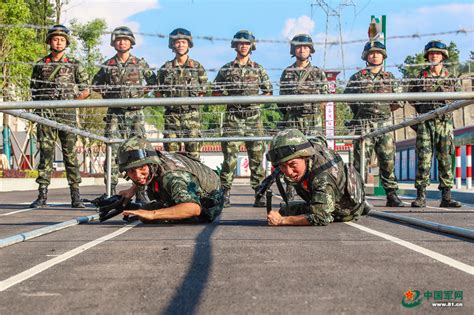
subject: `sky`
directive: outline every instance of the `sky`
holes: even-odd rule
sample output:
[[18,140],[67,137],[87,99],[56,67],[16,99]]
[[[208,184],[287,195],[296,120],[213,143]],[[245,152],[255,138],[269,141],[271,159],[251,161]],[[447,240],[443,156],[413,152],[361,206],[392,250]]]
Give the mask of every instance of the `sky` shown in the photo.
[[[367,40],[367,32],[371,15],[380,16],[387,15],[387,37],[400,35],[429,34],[463,29],[474,30],[474,2],[458,0],[410,0],[325,0],[330,12],[337,13],[327,15],[322,7],[314,4],[323,1],[309,0],[219,0],[70,0],[61,16],[66,26],[73,18],[83,23],[96,18],[102,18],[106,20],[109,32],[119,25],[126,25],[136,32],[151,34],[168,34],[177,27],[183,27],[189,29],[195,37],[212,37],[216,40],[195,38],[194,45],[190,52],[190,56],[201,63],[208,71],[209,80],[213,80],[217,74],[216,70],[235,58],[235,51],[230,48],[230,40],[238,30],[248,29],[259,39],[274,40],[278,42],[259,42],[251,58],[265,67],[272,81],[278,81],[282,70],[294,62],[289,53],[289,45],[286,41],[299,33],[309,33],[318,44],[312,58],[312,63],[322,68],[342,70],[345,65],[346,72],[339,75],[338,79],[347,79],[365,64],[360,58],[364,43],[360,42],[342,45],[343,60],[340,45],[330,45],[324,54],[324,44],[327,28],[327,37],[329,41],[338,40],[341,32],[343,41],[356,40]],[[474,50],[474,32],[465,34],[434,35],[426,37],[403,39],[389,39],[387,43],[388,57],[387,62],[388,70],[399,76],[398,68],[390,66],[403,63],[406,56],[421,52],[428,41],[434,39],[440,39],[448,43],[452,41],[456,43],[460,52],[460,61],[468,61],[470,51]],[[132,52],[136,56],[143,57],[153,67],[160,67],[165,61],[173,59],[174,55],[168,47],[168,39],[155,36],[137,35],[137,43]],[[111,35],[104,35],[100,52],[106,57],[114,56],[114,50],[109,45]]]

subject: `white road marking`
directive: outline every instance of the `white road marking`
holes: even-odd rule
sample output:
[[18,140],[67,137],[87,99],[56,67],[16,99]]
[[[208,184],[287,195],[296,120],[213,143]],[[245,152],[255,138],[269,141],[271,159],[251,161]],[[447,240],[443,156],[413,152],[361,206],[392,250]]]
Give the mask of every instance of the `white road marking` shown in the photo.
[[0,281],[0,292],[4,291],[9,288],[30,278],[46,270],[83,252],[91,248],[126,232],[137,225],[142,223],[140,221],[136,221],[114,232],[80,246],[63,254],[49,260],[33,267],[27,270],[2,281]]
[[427,256],[432,258],[440,262],[462,271],[467,273],[474,276],[474,266],[472,266],[465,264],[447,256],[438,253],[414,244],[409,242],[387,234],[374,230],[352,222],[343,222],[351,226],[366,232],[380,237],[405,247],[409,249]]
[[6,216],[14,214],[23,212],[30,211],[34,209],[37,210],[34,208],[25,208],[27,209],[23,209],[7,213],[1,214],[0,215],[1,216]]

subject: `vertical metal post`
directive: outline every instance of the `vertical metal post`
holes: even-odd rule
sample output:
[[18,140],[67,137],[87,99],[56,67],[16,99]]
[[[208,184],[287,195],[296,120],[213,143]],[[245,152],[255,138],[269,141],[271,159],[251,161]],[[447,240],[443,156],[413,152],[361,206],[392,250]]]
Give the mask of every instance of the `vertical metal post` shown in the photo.
[[360,140],[360,174],[364,182],[365,183],[366,183],[365,164],[366,164],[365,147],[365,140],[366,139],[362,138]]
[[106,193],[109,198],[111,195],[111,173],[112,169],[111,165],[112,157],[112,144],[108,143],[106,143],[106,166],[107,164],[106,173]]
[[3,116],[3,152],[7,159],[8,163],[8,164],[5,169],[10,169],[10,160],[11,156],[10,143],[10,138],[9,119],[9,115],[8,115],[4,113]]

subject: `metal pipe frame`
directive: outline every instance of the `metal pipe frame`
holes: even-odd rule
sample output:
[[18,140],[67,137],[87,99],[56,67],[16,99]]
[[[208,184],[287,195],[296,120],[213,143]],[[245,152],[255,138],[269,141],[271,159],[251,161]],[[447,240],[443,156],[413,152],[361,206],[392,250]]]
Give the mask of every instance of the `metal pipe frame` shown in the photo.
[[297,103],[340,102],[366,102],[368,103],[378,101],[390,102],[399,101],[423,101],[446,100],[463,100],[474,99],[474,92],[429,92],[425,93],[386,93],[336,94],[290,95],[268,96],[259,95],[255,96],[230,96],[206,97],[154,98],[122,99],[104,99],[100,100],[96,99],[84,100],[53,100],[5,102],[0,103],[0,111],[12,109],[65,108],[109,107],[116,108],[134,106],[164,106],[205,105],[259,104],[282,103],[292,104]]
[[[148,141],[153,142],[169,143],[172,142],[229,142],[233,141],[238,142],[243,142],[266,141],[270,141],[274,138],[271,136],[262,136],[258,137],[217,137],[195,138],[147,138]],[[359,139],[361,136],[331,136],[326,138],[329,140],[352,140]],[[310,136],[306,138],[308,138],[309,139],[316,138]],[[121,140],[121,142],[125,140]]]
[[371,210],[368,215],[374,217],[392,220],[403,223],[421,227],[438,232],[440,232],[458,236],[473,240],[474,238],[474,230],[467,229],[454,226],[446,225],[430,221],[423,220],[414,218],[391,213],[383,212],[375,210]]
[[[27,112],[22,110],[5,110],[3,112],[13,116],[18,117],[34,122],[54,128],[60,130],[73,133],[75,134],[107,143],[111,141],[110,139],[105,137],[101,136],[82,130],[78,128],[59,123],[55,121],[42,117],[36,114]],[[114,140],[119,140],[117,139],[111,139]]]
[[379,129],[361,136],[361,138],[371,138],[390,132],[423,122],[434,118],[439,117],[444,114],[452,112],[458,109],[469,105],[474,104],[474,100],[470,99],[471,100],[462,100],[453,102],[453,103],[435,110],[418,116],[412,119],[407,120],[395,125],[382,128]]
[[106,143],[106,163],[107,167],[106,172],[106,191],[107,197],[111,197],[111,175],[112,167],[111,163],[112,159],[112,146],[110,143]]

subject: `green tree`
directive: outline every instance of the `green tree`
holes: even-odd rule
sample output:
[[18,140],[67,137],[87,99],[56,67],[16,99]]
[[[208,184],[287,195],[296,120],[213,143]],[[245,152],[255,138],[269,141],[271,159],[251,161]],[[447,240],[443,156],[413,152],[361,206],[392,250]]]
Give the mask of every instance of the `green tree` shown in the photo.
[[29,23],[38,27],[35,31],[36,35],[36,42],[43,45],[45,52],[47,49],[47,44],[45,43],[47,31],[48,27],[54,24],[54,8],[50,0],[25,0],[26,5],[27,4],[30,11],[31,15]]
[[[410,55],[405,58],[403,65],[398,66],[399,71],[401,72],[404,78],[412,78],[416,77],[422,68],[425,67],[427,62],[424,58],[424,51],[421,52],[414,55],[415,56]],[[452,71],[457,75],[460,75],[461,66],[459,62],[459,50],[454,42],[450,42],[448,48],[449,58],[446,63],[449,63],[448,67]]]
[[[101,19],[95,19],[84,24],[79,23],[76,19],[71,21],[71,30],[73,35],[70,49],[77,59],[81,61],[88,73],[91,79],[98,70],[97,65],[103,62],[103,57],[99,50],[99,47],[101,43],[101,37],[107,27],[105,20]],[[80,118],[79,124],[81,128],[96,134],[102,134],[105,127],[105,123],[103,119],[106,113],[106,108],[82,108],[79,110]],[[91,92],[91,98],[96,99],[101,99],[99,93]],[[83,143],[89,145],[87,140],[83,139]]]
[[[22,25],[31,23],[31,16],[29,8],[27,4],[24,0],[5,0],[0,3],[0,24],[4,24],[9,26],[0,28],[0,60],[5,61],[5,63],[0,64],[1,69],[0,88],[2,92],[11,91],[17,97],[25,100],[29,94],[29,79],[31,75],[32,66],[25,63],[35,61],[44,51],[44,46],[36,41],[37,37],[35,30],[23,27]],[[6,96],[11,97],[12,95]]]

